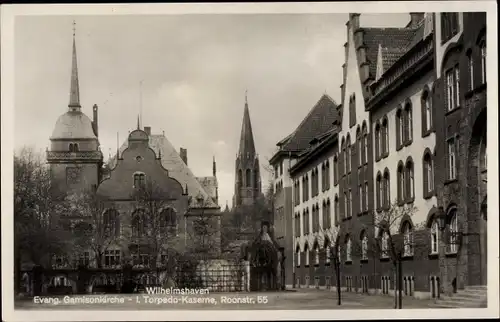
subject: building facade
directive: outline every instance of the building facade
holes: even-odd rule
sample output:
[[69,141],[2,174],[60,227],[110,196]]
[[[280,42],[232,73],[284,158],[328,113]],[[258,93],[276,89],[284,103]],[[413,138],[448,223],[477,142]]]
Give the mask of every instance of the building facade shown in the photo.
[[[277,144],[278,150],[271,159],[270,163],[274,169],[274,224],[276,240],[284,250],[285,254],[286,286],[291,287],[298,284],[296,279],[302,274],[296,264],[298,260],[295,253],[297,243],[302,250],[306,242],[306,238],[300,238],[296,231],[300,226],[294,223],[298,217],[298,213],[304,214],[305,204],[297,204],[296,193],[300,193],[298,185],[301,185],[295,177],[297,169],[297,161],[303,159],[304,155],[310,151],[311,141],[315,144],[327,137],[331,130],[331,124],[338,119],[338,106],[329,96],[323,95],[310,111],[295,131],[282,140]],[[330,164],[325,163],[319,174],[315,174],[315,179],[323,181],[322,194],[329,189],[327,176],[332,170]],[[331,222],[324,214],[325,222]],[[304,187],[307,182],[304,178]],[[323,236],[323,232],[317,231],[319,233]],[[318,136],[318,132],[322,134]]]
[[487,118],[486,91],[487,87],[486,42],[486,12],[468,12],[466,13],[435,13],[435,70],[437,78],[433,96],[434,106],[442,107],[435,110],[436,116],[435,130],[436,134],[436,159],[437,163],[436,184],[439,205],[446,214],[446,228],[442,242],[446,248],[440,259],[440,266],[444,291],[448,292],[470,285],[487,285],[487,139]]
[[[47,153],[47,161],[50,165],[51,183],[54,188],[54,197],[64,197],[74,203],[86,201],[95,202],[95,207],[88,202],[77,204],[77,211],[66,216],[76,240],[82,234],[92,230],[94,236],[88,244],[73,248],[74,253],[56,257],[53,262],[55,269],[81,265],[100,268],[120,268],[124,263],[137,267],[156,267],[165,263],[169,252],[194,254],[209,249],[210,256],[217,258],[220,254],[220,208],[218,204],[218,190],[215,157],[213,161],[213,177],[195,177],[187,165],[187,149],[181,149],[179,154],[164,135],[153,135],[150,127],[141,128],[138,120],[137,129],[131,132],[114,157],[104,166],[98,138],[98,106],[93,106],[93,122],[83,113],[80,101],[75,37],[73,37],[73,50],[69,110],[58,119],[50,139],[51,145]],[[83,196],[90,199],[78,199]]]
[[[486,181],[486,25],[484,13],[411,13],[408,25],[401,28],[369,28],[360,26],[360,14],[349,14],[343,81],[337,120],[332,120],[327,128],[313,130],[315,138],[295,154],[289,172],[292,189],[293,213],[285,213],[283,218],[293,218],[294,262],[293,287],[340,287],[345,291],[394,294],[397,282],[392,259],[388,255],[389,234],[400,249],[403,269],[403,295],[418,297],[439,297],[442,292],[449,293],[470,285],[486,284],[486,212],[487,204]],[[338,251],[335,257],[340,258],[341,284],[337,285],[332,264],[332,247]],[[404,209],[388,224],[383,218],[393,209]],[[283,175],[280,169],[275,178],[276,190],[281,189]],[[440,224],[443,212],[447,215],[445,224]],[[279,166],[281,158],[275,157],[272,161]]]

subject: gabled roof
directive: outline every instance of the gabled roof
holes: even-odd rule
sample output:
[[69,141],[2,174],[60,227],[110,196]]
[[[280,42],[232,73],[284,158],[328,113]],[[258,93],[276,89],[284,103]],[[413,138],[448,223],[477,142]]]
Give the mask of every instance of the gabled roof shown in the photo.
[[[149,135],[149,145],[151,149],[153,149],[157,156],[161,156],[161,162],[164,168],[168,170],[169,176],[180,182],[183,187],[192,198],[192,206],[196,205],[196,200],[201,197],[204,200],[203,205],[197,204],[203,208],[218,208],[219,206],[215,204],[210,194],[203,188],[201,183],[197,179],[192,172],[184,162],[173,146],[164,135]],[[122,145],[119,150],[120,156],[128,146],[128,139]],[[110,168],[113,169],[116,163],[116,156],[109,161]]]
[[339,116],[337,109],[338,105],[332,98],[325,94],[324,94],[311,110],[292,134],[291,134],[285,139],[281,141],[282,145],[280,151],[301,151],[308,148],[312,139],[330,130],[333,126],[333,122],[337,120]]
[[377,58],[379,47],[380,46],[390,53],[389,56],[391,57],[389,61],[393,61],[393,64],[407,50],[414,39],[416,33],[420,28],[415,29],[405,28],[362,28],[363,32],[364,45],[366,48],[366,57],[369,64],[369,72],[375,78],[377,65]]

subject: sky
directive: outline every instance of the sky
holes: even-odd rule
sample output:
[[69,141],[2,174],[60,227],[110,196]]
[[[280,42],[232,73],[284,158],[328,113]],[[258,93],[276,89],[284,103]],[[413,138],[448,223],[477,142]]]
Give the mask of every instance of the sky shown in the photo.
[[[276,143],[292,132],[325,92],[340,104],[340,90],[348,14],[188,14],[182,15],[76,16],[17,16],[15,23],[15,81],[14,140],[16,148],[28,146],[45,151],[57,119],[68,110],[70,80],[73,19],[76,23],[76,39],[82,111],[92,118],[92,105],[99,105],[99,139],[105,159],[116,150],[117,132],[121,145],[130,131],[136,129],[137,115],[142,114],[142,126],[151,126],[153,135],[164,133],[177,150],[187,148],[188,165],[196,176],[209,176],[212,172],[212,157],[216,158],[220,206],[231,205],[234,188],[235,157],[238,150],[246,90],[256,148],[261,159],[263,190],[268,185],[270,175],[263,168],[276,150]],[[409,14],[362,14],[361,26],[386,27],[402,27],[409,21]]]

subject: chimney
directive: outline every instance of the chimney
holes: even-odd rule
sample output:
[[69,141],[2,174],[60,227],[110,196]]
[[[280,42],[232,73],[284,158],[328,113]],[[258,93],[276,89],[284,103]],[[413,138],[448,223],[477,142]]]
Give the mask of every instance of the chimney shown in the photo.
[[144,126],[144,130],[149,137],[151,134],[151,127],[149,126],[145,127]]
[[415,28],[419,26],[424,20],[425,16],[425,13],[423,12],[411,12],[410,15],[410,21],[408,25],[408,28]]
[[93,118],[92,125],[94,132],[97,138],[98,136],[98,106],[95,104],[94,103],[93,110]]
[[186,165],[188,165],[187,156],[187,149],[181,148],[180,149],[180,153],[179,153],[181,158]]

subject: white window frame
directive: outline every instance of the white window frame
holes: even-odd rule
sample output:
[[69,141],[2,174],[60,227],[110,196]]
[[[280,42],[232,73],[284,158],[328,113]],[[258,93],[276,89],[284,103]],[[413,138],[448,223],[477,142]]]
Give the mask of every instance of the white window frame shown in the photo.
[[413,233],[411,225],[408,223],[406,223],[403,230],[404,240],[404,248],[403,255],[406,256],[412,256],[413,254]]
[[432,127],[432,108],[430,96],[430,94],[429,92],[424,100],[425,107],[424,105],[426,116],[426,131],[430,131]]
[[448,158],[448,179],[451,180],[456,179],[457,172],[456,151],[456,140],[455,138],[451,138],[447,140]]
[[362,258],[363,260],[367,260],[368,246],[368,237],[364,234],[362,238]]
[[351,238],[349,237],[346,242],[346,262],[352,262],[352,245]]
[[432,156],[431,158],[430,155],[428,160],[426,160],[426,165],[427,185],[427,192],[432,192],[434,189],[434,180],[433,161]]
[[472,54],[472,52],[470,52],[467,56],[468,60],[469,74],[469,79],[470,83],[469,85],[469,89],[472,90],[474,89],[474,62]]
[[446,85],[447,108],[447,111],[451,111],[457,106],[455,106],[454,79],[454,69],[449,69],[451,70],[446,71],[445,75]]
[[438,254],[439,252],[439,229],[437,220],[434,220],[431,226],[431,254]]
[[364,188],[365,192],[364,191],[365,195],[365,211],[369,210],[368,209],[369,199],[368,189],[369,190],[368,186],[368,182],[366,180],[365,183],[365,190]]

